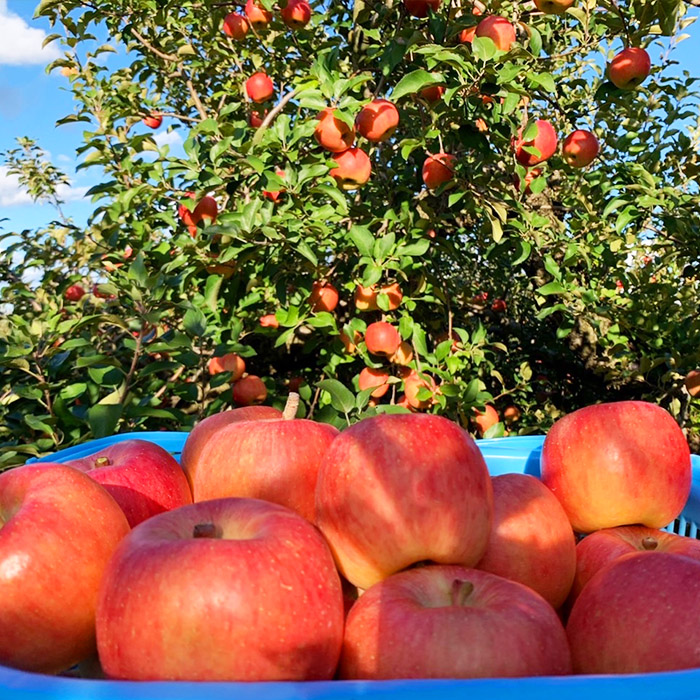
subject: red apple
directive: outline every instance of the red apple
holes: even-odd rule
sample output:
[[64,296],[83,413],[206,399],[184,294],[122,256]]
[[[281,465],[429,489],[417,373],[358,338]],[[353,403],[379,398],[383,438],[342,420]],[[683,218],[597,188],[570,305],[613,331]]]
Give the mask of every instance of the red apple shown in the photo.
[[[275,203],[279,200],[286,191],[283,187],[282,189],[269,191],[267,190],[263,190],[263,196],[271,201]],[[276,175],[284,180],[286,176],[285,171],[278,168],[276,170]]]
[[472,43],[476,35],[476,25],[463,29],[458,36],[458,41],[463,44]]
[[69,301],[76,302],[80,300],[86,293],[84,289],[81,285],[77,284],[73,284],[66,289],[64,293],[64,298]]
[[477,26],[475,31],[476,37],[489,37],[500,51],[508,51],[516,39],[515,27],[505,18],[497,15],[492,15],[481,20]]
[[388,381],[390,375],[387,371],[380,368],[375,368],[365,367],[360,373],[358,383],[360,392],[373,387],[375,389],[370,395],[375,398],[380,398],[386,394],[390,387]]
[[195,454],[189,449],[183,460],[195,502],[217,498],[230,497],[258,498],[280,504],[292,509],[310,521],[314,518],[314,493],[320,461],[339,432],[331,425],[303,419],[266,417],[262,420],[238,420],[218,427],[200,446]]
[[662,528],[679,515],[687,500],[691,484],[691,464],[689,446],[682,431],[671,415],[659,406],[641,401],[623,401],[593,405],[575,411],[556,421],[544,441],[541,460],[541,478],[560,500],[575,530],[584,533],[619,525],[640,524],[655,528]]
[[437,85],[422,88],[418,94],[421,98],[432,104],[439,102],[442,98],[446,90],[445,86]]
[[231,12],[225,17],[222,28],[225,34],[236,40],[242,40],[247,34],[249,30],[249,24],[247,19],[245,16],[235,12]]
[[251,100],[256,103],[261,103],[266,101],[272,97],[274,93],[274,85],[272,80],[263,72],[256,72],[246,81],[245,86],[246,92]]
[[567,623],[567,631],[572,653],[573,669],[575,673],[595,674],[660,672],[700,667],[700,628],[696,622],[700,617],[700,562],[681,555],[664,552],[626,554],[603,569],[590,580],[575,602]]
[[242,377],[246,368],[244,359],[236,353],[228,353],[221,356],[212,357],[208,363],[208,370],[211,375],[215,375],[224,372],[232,372],[231,381],[236,381]]
[[353,190],[363,186],[367,183],[371,175],[371,161],[365,152],[358,148],[353,147],[346,150],[341,153],[337,153],[333,155],[332,159],[336,162],[336,166],[331,169],[329,174],[335,179],[341,189],[346,190]]
[[272,13],[256,2],[256,0],[247,0],[244,11],[247,18],[251,26],[257,31],[265,29],[272,19]]
[[684,385],[691,397],[695,397],[700,396],[700,370],[690,370],[687,374],[684,380]]
[[505,300],[501,299],[495,299],[492,303],[491,310],[496,313],[503,313],[506,311],[507,307]]
[[414,17],[421,18],[427,17],[429,9],[435,12],[439,9],[442,0],[403,0],[405,9],[408,14]]
[[[547,160],[555,153],[558,141],[556,133],[550,122],[541,119],[536,121],[537,129],[537,134],[534,139],[526,141],[522,140],[522,128],[519,132],[518,136],[514,141],[514,147],[517,161],[526,167],[531,167],[539,164]],[[524,148],[532,148],[537,149],[538,153],[529,152]]]
[[483,412],[475,408],[472,409],[473,417],[472,419],[476,426],[476,429],[481,437],[490,428],[500,422],[500,418],[496,409],[490,405],[486,405]]
[[624,49],[614,57],[608,67],[608,74],[611,81],[617,87],[624,90],[633,90],[643,83],[648,76],[651,70],[651,60],[649,55],[644,49],[637,47],[630,47]]
[[440,563],[456,563],[471,566],[482,557],[486,547],[492,519],[492,487],[483,457],[468,433],[448,419],[430,414],[400,414],[367,418],[345,429],[333,442],[321,463],[316,490],[316,522],[329,542],[340,571],[352,583],[364,589],[411,564],[428,560]]
[[445,153],[430,154],[425,160],[422,169],[422,178],[425,184],[428,189],[434,189],[454,178],[454,170],[457,158],[453,155]]
[[197,503],[154,517],[133,531],[118,548],[106,572],[99,599],[96,624],[99,658],[109,678],[137,680],[241,681],[280,681],[325,680],[333,677],[342,644],[343,624],[343,598],[340,581],[325,541],[311,524],[284,506],[253,499],[229,498]]
[[317,312],[325,311],[326,312],[331,312],[337,307],[339,300],[339,295],[337,290],[331,283],[316,281],[312,285],[312,289],[308,299],[312,311]]
[[232,391],[232,397],[234,402],[239,406],[248,406],[263,403],[267,397],[267,389],[263,381],[257,375],[247,375],[234,383]]
[[262,327],[279,328],[279,323],[277,319],[275,314],[267,314],[260,317],[259,321],[259,325]]
[[596,573],[625,554],[641,552],[667,552],[687,556],[700,561],[700,540],[642,526],[623,526],[596,531],[582,539],[576,547],[577,564],[576,573],[571,591],[570,599],[572,603]]
[[576,540],[567,516],[558,500],[542,482],[533,476],[525,474],[510,473],[492,478],[494,501],[494,519],[486,553],[476,566],[480,569],[522,583],[538,593],[555,608],[559,608],[565,601],[572,585],[576,568]]
[[306,0],[288,0],[286,6],[281,9],[280,14],[285,24],[289,27],[295,30],[303,28],[309,23],[311,16],[311,8],[309,4]]
[[459,566],[428,566],[396,574],[375,585],[360,596],[348,613],[339,673],[341,678],[375,680],[405,678],[478,678],[564,675],[571,672],[571,658],[565,631],[555,611],[539,595],[522,585],[489,573]]
[[363,107],[356,117],[355,126],[362,136],[368,140],[374,142],[381,142],[385,141],[391,137],[399,124],[399,114],[397,109],[393,103],[384,99],[376,99]]
[[64,463],[85,473],[103,486],[123,510],[131,527],[157,514],[192,502],[192,495],[183,470],[171,454],[157,444],[145,440],[133,439],[116,443],[88,456]]
[[546,14],[553,14],[560,15],[565,13],[567,9],[573,6],[576,0],[534,0],[534,3],[537,9]]
[[104,570],[118,543],[129,531],[127,520],[118,505],[102,486],[77,470],[58,464],[29,464],[0,474],[0,664],[40,673],[59,673],[94,653],[95,643],[95,613],[98,591]]
[[194,209],[191,216],[192,220],[196,225],[201,221],[207,219],[211,224],[215,224],[218,216],[218,206],[216,200],[210,196],[204,196],[198,203]]
[[153,113],[142,120],[144,124],[148,127],[152,129],[156,129],[160,127],[162,123],[162,116],[159,114]]
[[353,146],[355,139],[355,133],[354,128],[343,121],[335,117],[333,108],[326,108],[318,114],[318,121],[314,133],[314,137],[321,147],[334,153],[341,153]]
[[389,357],[397,351],[401,342],[401,338],[397,329],[388,322],[380,321],[369,325],[365,333],[365,342],[369,352],[376,355]]
[[397,350],[390,356],[389,360],[392,364],[396,364],[402,366],[408,366],[413,359],[413,350],[411,344],[406,341],[402,341]]
[[580,168],[589,165],[597,156],[599,152],[599,144],[595,135],[588,131],[584,130],[577,130],[573,132],[564,140],[562,150],[565,159],[570,166]]
[[[437,391],[437,387],[433,378],[424,374],[420,375],[416,372],[411,372],[404,378],[404,394],[405,400],[410,408],[418,410],[426,410],[434,403],[434,395]],[[428,389],[432,395],[427,398],[419,398],[418,395],[421,389]]]
[[249,114],[248,120],[249,126],[254,128],[258,128],[263,124],[264,118],[268,115],[268,110],[264,110],[262,114],[257,110],[252,110]]

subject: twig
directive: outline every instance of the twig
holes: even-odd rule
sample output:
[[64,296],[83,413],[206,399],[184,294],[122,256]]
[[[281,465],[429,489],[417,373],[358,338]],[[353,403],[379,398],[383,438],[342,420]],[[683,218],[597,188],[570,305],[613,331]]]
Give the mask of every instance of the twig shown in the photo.
[[264,131],[269,127],[272,122],[282,111],[286,105],[297,93],[297,89],[295,88],[282,97],[278,103],[273,109],[269,111],[256,131],[254,139],[259,139]]

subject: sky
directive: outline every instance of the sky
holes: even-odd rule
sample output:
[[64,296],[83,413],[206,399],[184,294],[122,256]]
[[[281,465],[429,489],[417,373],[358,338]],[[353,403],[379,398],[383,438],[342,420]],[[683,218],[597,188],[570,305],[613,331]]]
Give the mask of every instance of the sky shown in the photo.
[[[33,15],[39,0],[0,0],[0,122],[0,152],[14,148],[16,136],[29,136],[50,154],[52,161],[70,177],[71,183],[59,192],[65,202],[64,211],[79,225],[83,225],[92,209],[90,202],[84,199],[85,192],[94,184],[95,172],[90,170],[76,172],[76,149],[80,144],[84,124],[72,124],[56,127],[54,122],[73,111],[72,96],[66,79],[56,70],[47,75],[45,66],[60,55],[59,43],[53,43],[42,49],[42,41],[52,31],[46,19],[34,20]],[[19,184],[15,176],[8,175],[6,167],[0,164],[0,221],[0,227],[7,232],[38,228],[56,217],[50,205],[35,204]],[[700,20],[685,31],[691,36],[679,44],[673,55],[679,63],[675,71],[687,70],[694,75],[700,75]],[[177,150],[180,134],[162,129],[155,133],[156,140]],[[119,61],[121,57],[108,54],[107,61]]]

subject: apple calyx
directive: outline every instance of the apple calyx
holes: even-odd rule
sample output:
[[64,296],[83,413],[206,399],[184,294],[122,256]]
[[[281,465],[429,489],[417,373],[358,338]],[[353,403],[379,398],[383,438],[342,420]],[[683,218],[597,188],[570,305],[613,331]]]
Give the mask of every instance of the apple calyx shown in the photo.
[[655,537],[648,536],[643,538],[641,542],[642,548],[646,551],[651,551],[657,549],[658,545],[658,541]]
[[474,590],[474,584],[469,581],[458,579],[452,581],[451,594],[451,605],[460,607],[466,605],[468,599]]
[[98,468],[109,466],[113,463],[111,461],[107,456],[103,456],[98,458],[95,460],[95,467]]
[[213,522],[203,522],[201,523],[197,523],[193,528],[192,536],[196,539],[203,538],[207,538],[212,539],[217,538],[221,538],[221,533]]
[[295,392],[290,392],[287,399],[285,406],[283,410],[283,420],[293,420],[296,416],[300,400],[300,395]]

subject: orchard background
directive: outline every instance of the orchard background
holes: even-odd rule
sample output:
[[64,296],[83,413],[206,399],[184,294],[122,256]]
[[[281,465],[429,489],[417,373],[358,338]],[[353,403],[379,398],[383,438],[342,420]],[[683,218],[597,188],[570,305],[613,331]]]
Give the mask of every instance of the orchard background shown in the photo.
[[[222,30],[227,15],[244,13],[243,3],[206,0],[42,0],[36,14],[50,18],[64,55],[46,69],[62,71],[74,95],[75,110],[61,121],[83,123],[82,167],[92,174],[94,212],[85,228],[64,217],[58,192],[66,177],[28,137],[2,157],[36,199],[54,203],[57,217],[38,230],[1,231],[0,288],[4,312],[0,320],[0,465],[8,466],[92,438],[126,431],[187,429],[204,416],[234,406],[232,388],[239,369],[218,371],[210,359],[236,352],[265,384],[268,404],[283,405],[291,387],[301,394],[300,414],[341,426],[379,411],[405,411],[404,381],[412,371],[413,401],[486,437],[544,431],[562,414],[597,401],[641,399],[661,404],[680,422],[695,452],[700,446],[700,390],[687,375],[700,366],[700,125],[697,79],[669,75],[674,48],[692,21],[685,13],[694,0],[576,0],[564,15],[544,14],[531,2],[437,2],[425,18],[401,0],[311,2],[311,23],[290,29],[273,0],[258,0],[273,18],[237,40]],[[322,110],[331,107],[339,124],[351,127],[361,108],[376,97],[394,102],[401,118],[391,138],[375,144],[358,134],[354,145],[369,156],[372,173],[365,186],[345,190],[329,173],[336,163],[314,136]],[[549,120],[561,141],[577,128],[594,132],[601,152],[586,168],[571,167],[558,151],[533,170],[518,164],[512,141],[537,135],[536,120]],[[607,79],[606,65],[623,47],[648,47],[660,41],[670,48],[639,89],[620,90]],[[363,337],[369,323],[392,323],[407,345],[395,361],[368,353]],[[504,17],[516,26],[516,41],[504,52],[487,36],[462,42],[463,32],[492,14]],[[439,153],[453,154],[454,177],[428,190],[421,175],[426,157]],[[154,142],[151,125],[158,123],[183,134],[185,158]],[[275,92],[261,104],[251,102],[245,83],[258,71],[272,78]],[[389,289],[364,311],[354,302],[358,285]],[[389,388],[377,399],[357,384],[367,367]],[[126,56],[123,67],[107,69],[102,54],[118,50]],[[489,427],[474,420],[491,404],[502,421]],[[195,206],[216,200],[216,216],[195,216]],[[340,302],[330,309],[323,283],[337,290]],[[444,87],[436,101],[420,91]]]

